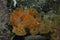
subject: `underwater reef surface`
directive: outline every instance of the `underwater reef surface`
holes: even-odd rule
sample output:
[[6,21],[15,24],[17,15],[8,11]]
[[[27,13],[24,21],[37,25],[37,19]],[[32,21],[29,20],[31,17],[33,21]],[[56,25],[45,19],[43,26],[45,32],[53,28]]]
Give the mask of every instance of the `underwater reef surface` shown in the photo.
[[[25,40],[60,40],[60,4],[59,3],[60,2],[59,0],[56,1],[56,0],[53,1],[53,0],[51,1],[51,0],[48,1],[46,2],[45,0],[43,0],[42,1],[40,0],[40,1],[38,1],[37,0],[33,2],[33,1],[29,0],[28,1],[25,1],[23,0],[19,2],[19,0],[17,0],[17,7],[15,7],[15,9],[14,9],[13,2],[12,2],[12,5],[10,5],[9,3],[11,3],[11,0],[8,2],[6,0],[0,0],[0,40],[19,40],[19,38],[24,38]],[[10,21],[9,21],[10,12],[12,12],[12,10],[15,11],[16,8],[18,8],[18,7],[22,7],[24,10],[30,7],[36,9],[37,11],[38,12],[41,13],[41,19],[38,20],[42,24],[42,28],[40,29],[40,33],[35,36],[31,36],[27,30],[27,33],[28,33],[27,36],[19,36],[19,35],[18,36],[15,33],[12,32],[12,29],[13,29],[12,25],[9,23]],[[48,36],[47,34],[44,33],[48,33],[49,31],[51,32]],[[9,6],[7,7],[7,4],[9,4]],[[46,37],[49,37],[49,38],[46,38]],[[28,30],[28,29],[25,29]],[[26,4],[26,3],[28,3]],[[35,38],[37,38],[35,39]],[[40,38],[42,38],[40,39]],[[59,1],[59,2],[58,1]],[[25,4],[24,4],[25,3]],[[31,4],[30,4],[31,3]],[[40,4],[41,4],[41,5]],[[31,38],[32,38],[32,39]],[[46,38],[46,39],[45,39]],[[23,40],[23,39],[22,40]]]

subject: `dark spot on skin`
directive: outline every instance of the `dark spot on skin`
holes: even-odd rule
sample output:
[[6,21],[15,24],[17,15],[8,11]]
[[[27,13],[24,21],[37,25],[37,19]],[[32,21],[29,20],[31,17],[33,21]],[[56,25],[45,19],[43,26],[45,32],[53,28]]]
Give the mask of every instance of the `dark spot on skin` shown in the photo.
[[35,14],[33,17],[36,18]]
[[24,36],[29,36],[30,34],[30,30],[27,28],[25,28],[25,30],[27,34]]

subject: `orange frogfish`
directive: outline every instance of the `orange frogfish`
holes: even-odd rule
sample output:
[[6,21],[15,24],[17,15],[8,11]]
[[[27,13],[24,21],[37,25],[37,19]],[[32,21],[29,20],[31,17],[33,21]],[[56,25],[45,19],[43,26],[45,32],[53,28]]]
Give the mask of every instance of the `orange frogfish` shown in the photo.
[[17,35],[23,36],[27,34],[25,30],[25,28],[27,28],[31,31],[29,31],[31,35],[35,35],[39,33],[39,29],[41,26],[41,25],[38,21],[38,19],[42,18],[41,17],[39,13],[33,8],[29,8],[25,10],[22,8],[17,8],[14,12],[10,13],[10,22],[13,27],[12,33],[13,32]]

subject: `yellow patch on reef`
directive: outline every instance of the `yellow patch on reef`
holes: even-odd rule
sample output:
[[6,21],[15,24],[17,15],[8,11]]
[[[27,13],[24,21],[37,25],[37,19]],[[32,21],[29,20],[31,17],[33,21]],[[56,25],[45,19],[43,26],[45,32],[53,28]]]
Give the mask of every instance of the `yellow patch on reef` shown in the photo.
[[40,20],[41,16],[34,8],[29,8],[25,10],[22,9],[24,8],[17,8],[14,13],[13,11],[10,15],[10,23],[12,24],[13,28],[13,30],[12,31],[17,35],[23,36],[26,35],[25,28],[28,28],[30,30],[30,34],[35,35],[39,33],[39,29],[41,26],[39,25],[41,25],[38,21],[39,18]]

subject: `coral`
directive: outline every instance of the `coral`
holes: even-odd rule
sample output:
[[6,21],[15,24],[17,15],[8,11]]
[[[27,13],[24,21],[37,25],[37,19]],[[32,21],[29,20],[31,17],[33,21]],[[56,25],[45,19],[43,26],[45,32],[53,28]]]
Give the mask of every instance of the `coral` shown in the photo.
[[55,15],[53,19],[53,27],[52,28],[54,32],[51,36],[52,38],[52,40],[60,40],[60,33],[59,35],[60,31],[60,15]]
[[12,24],[13,28],[13,30],[12,31],[17,35],[23,36],[26,35],[25,28],[31,29],[30,30],[30,34],[34,35],[38,34],[40,26],[40,22],[39,24],[38,19],[40,18],[40,14],[34,9],[33,8],[29,8],[25,10],[21,9],[23,8],[19,8],[17,9],[16,10],[16,11],[11,13],[10,16],[10,23]]
[[48,32],[52,32],[51,26],[52,28],[52,23],[49,21],[51,20],[45,19],[41,22],[42,24],[42,28],[41,26],[40,33],[43,34],[47,34]]

